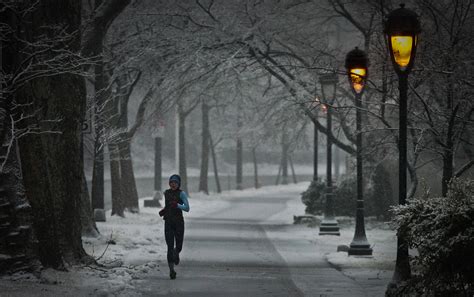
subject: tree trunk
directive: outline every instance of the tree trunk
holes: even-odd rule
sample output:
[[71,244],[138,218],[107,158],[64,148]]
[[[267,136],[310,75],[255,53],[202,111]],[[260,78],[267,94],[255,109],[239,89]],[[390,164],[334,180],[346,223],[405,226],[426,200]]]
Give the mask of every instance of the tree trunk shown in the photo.
[[107,139],[109,155],[111,184],[111,191],[112,211],[111,215],[116,215],[124,217],[124,212],[126,205],[126,198],[123,192],[123,187],[121,164],[121,151],[122,147],[121,142],[124,141],[123,136],[118,135],[122,118],[122,116],[119,112],[119,105],[121,108],[121,98],[118,96],[107,96],[105,108],[106,112],[104,112],[107,132]]
[[116,215],[124,217],[125,202],[123,196],[121,182],[120,161],[120,157],[118,145],[114,143],[109,143],[108,148],[109,146],[110,163],[111,185],[112,211],[111,215]]
[[[162,180],[162,160],[161,156],[162,144],[162,138],[160,137],[156,137],[155,140],[155,156],[154,177],[154,189],[156,193],[160,193],[162,190],[161,184]],[[154,198],[159,200],[159,196]]]
[[238,190],[242,190],[243,188],[242,182],[243,178],[243,145],[241,139],[239,135],[237,139],[236,162],[236,189]]
[[[7,94],[9,93],[5,82],[3,82],[3,75],[14,73],[16,70],[16,64],[18,64],[18,58],[16,54],[18,51],[16,48],[16,44],[12,42],[8,45],[2,43],[3,40],[13,38],[10,34],[5,34],[0,41],[0,68],[2,71],[2,81],[0,84],[0,94],[1,98],[0,103],[0,174],[4,171],[3,164],[7,162],[7,153],[3,146],[6,142],[9,129],[11,126],[11,117],[10,119],[11,111],[11,105],[13,101],[13,95]],[[12,31],[16,32],[16,23],[14,15],[6,9],[4,12],[0,12],[0,19],[11,27]]]
[[204,193],[209,194],[208,186],[208,182],[209,148],[209,137],[210,133],[209,128],[209,106],[203,100],[202,107],[202,140],[201,157],[200,180],[199,187],[199,191]]
[[450,121],[449,119],[446,135],[446,140],[444,148],[443,159],[442,184],[442,194],[444,197],[447,195],[449,184],[454,174],[454,150],[453,133],[456,115],[459,105],[453,110],[453,100],[454,94],[452,76],[448,74],[448,94],[447,99],[446,110],[450,115]]
[[[104,155],[103,144],[100,139],[101,136],[96,134],[95,138],[94,149],[94,155],[93,168],[91,198],[92,209],[104,209]],[[97,123],[96,125],[96,132],[99,127]],[[102,127],[99,128],[102,129]]]
[[[21,153],[20,168],[22,171],[22,181],[25,187],[25,195],[32,207],[33,223],[33,227],[36,233],[37,246],[36,255],[44,266],[58,268],[63,266],[62,257],[62,253],[59,243],[59,225],[57,221],[57,215],[54,207],[54,199],[58,198],[52,195],[52,187],[47,164],[47,155],[42,142],[42,135],[35,134],[19,139],[18,144],[18,148]],[[3,37],[11,42],[2,44],[1,55],[2,71],[7,74],[12,74],[18,70],[20,62],[23,58],[20,54],[20,45],[18,41],[25,37],[18,34],[24,30],[24,25],[14,11],[6,9],[0,12],[1,20],[12,28],[11,33]],[[8,95],[5,94],[3,89],[8,87],[1,84],[3,98],[0,102],[2,109],[2,116],[6,117],[0,123],[5,125],[0,133],[1,137],[1,145],[8,134],[7,130],[9,119],[8,105],[13,102],[13,98],[18,97],[18,103],[31,103],[32,89],[28,86],[34,86],[30,83],[22,89]],[[2,173],[0,183],[5,188],[7,181]],[[24,127],[18,128],[26,128],[29,123],[24,122]],[[31,117],[29,121],[35,123]],[[28,28],[29,32],[33,28]],[[7,86],[13,88],[15,86]],[[9,190],[4,188],[1,190]]]
[[122,139],[120,146],[120,174],[122,190],[121,193],[126,207],[130,212],[135,213],[139,212],[139,200],[134,173],[131,153],[130,148],[130,139]]
[[92,208],[104,209],[104,153],[103,148],[105,144],[103,140],[104,126],[104,117],[103,106],[109,94],[109,85],[108,78],[104,74],[103,47],[104,39],[109,27],[120,13],[127,7],[131,0],[123,0],[109,1],[95,0],[95,11],[92,17],[82,29],[82,43],[80,48],[82,56],[87,57],[94,57],[99,56],[100,60],[96,61],[95,72],[95,80],[94,84],[96,100],[95,105],[95,130],[96,136],[94,152],[94,163],[92,187]]
[[[25,114],[37,114],[30,119],[30,124],[39,124],[44,120],[60,118],[61,122],[48,128],[58,130],[62,133],[46,133],[39,135],[28,135],[20,139],[19,143],[24,181],[27,195],[31,203],[35,219],[34,227],[37,235],[40,260],[44,265],[58,268],[62,266],[63,259],[73,264],[86,256],[82,246],[80,212],[83,170],[80,135],[82,121],[85,113],[86,97],[85,80],[77,75],[64,73],[36,79],[27,84],[20,92],[23,103],[33,103],[29,106],[25,106]],[[34,42],[43,37],[59,34],[52,31],[59,26],[65,26],[66,34],[72,34],[73,40],[67,42],[69,51],[78,52],[80,48],[80,36],[76,34],[80,31],[81,19],[81,2],[70,0],[42,0],[32,15],[31,19],[24,19],[25,33]],[[57,51],[50,51],[51,58],[55,58]]]
[[256,147],[253,147],[252,149],[252,153],[254,169],[254,185],[256,189],[260,188],[260,186],[258,178],[258,166],[256,152]]
[[[82,236],[97,237],[99,233],[93,216],[93,210],[91,207],[91,203],[86,177],[83,169],[82,176],[82,184],[81,207],[81,216],[82,232]],[[81,136],[81,162],[84,163],[84,147],[83,136]]]
[[454,158],[452,142],[448,142],[448,143],[444,150],[443,159],[442,181],[442,194],[444,198],[447,195],[449,184],[454,174]]
[[[92,182],[92,191],[91,196],[93,209],[104,209],[104,145],[103,137],[104,129],[103,120],[104,122],[103,108],[102,107],[105,102],[105,94],[104,85],[105,85],[103,72],[104,65],[103,60],[101,57],[95,66],[95,79],[94,83],[95,93],[95,129],[94,156]],[[100,43],[100,53],[102,53],[102,46]]]
[[97,237],[99,233],[93,217],[93,212],[91,208],[90,198],[89,194],[88,187],[84,172],[83,171],[82,180],[82,184],[83,190],[82,188],[81,203],[81,216],[82,232],[82,236],[93,237]]
[[32,207],[33,219],[33,224],[38,242],[38,257],[42,265],[46,267],[60,268],[63,267],[63,255],[59,243],[59,238],[60,228],[55,207],[57,195],[53,195],[53,187],[51,183],[50,175],[47,160],[49,156],[45,152],[41,135],[31,135],[20,138],[19,145],[21,160],[23,180],[26,190],[26,195]]
[[209,139],[211,151],[213,162],[213,167],[216,185],[217,193],[221,193],[222,192],[221,190],[220,179],[219,179],[217,163],[215,149],[214,143],[213,143],[211,135],[209,133]]
[[286,135],[283,136],[282,145],[282,157],[281,161],[282,169],[282,183],[283,185],[287,185],[288,183],[288,144],[286,144]]
[[181,178],[181,189],[188,192],[187,173],[186,155],[185,134],[185,119],[186,117],[182,109],[182,105],[178,105],[178,122],[179,126],[178,137],[179,145],[178,143],[179,149],[179,174]]
[[[3,163],[7,157],[6,155],[2,154],[1,153],[3,152],[2,147],[5,142],[5,140],[7,133],[10,121],[9,114],[10,116],[10,108],[11,96],[8,96],[4,95],[1,84],[0,85],[0,93],[2,97],[2,100],[0,100],[0,172],[1,172]],[[1,70],[3,65],[0,62],[0,68]],[[1,48],[0,51],[0,59],[2,58],[1,53]],[[1,42],[0,45],[1,47]]]
[[279,170],[278,168],[277,178],[275,184],[275,185],[279,185],[280,181],[280,177],[282,168],[282,163],[280,158]]
[[[139,200],[134,173],[131,151],[131,143],[133,135],[129,135],[128,133],[122,132],[119,137],[120,141],[119,146],[121,182],[123,199],[125,204],[125,208],[132,213],[139,213]],[[128,121],[128,107],[131,94],[141,75],[139,73],[129,85],[129,79],[126,74],[117,80],[119,87],[119,91],[122,95],[117,98],[120,107],[118,125],[119,131],[128,131],[129,122]]]
[[289,156],[288,158],[290,165],[292,173],[293,182],[296,184],[297,184],[297,179],[294,167],[292,160],[293,159]]

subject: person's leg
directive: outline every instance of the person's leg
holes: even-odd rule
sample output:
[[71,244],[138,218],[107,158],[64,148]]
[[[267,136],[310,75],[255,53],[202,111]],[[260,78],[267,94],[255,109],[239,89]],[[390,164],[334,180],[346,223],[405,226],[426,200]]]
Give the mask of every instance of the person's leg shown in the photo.
[[183,244],[184,234],[184,220],[177,222],[176,227],[175,238],[176,242],[175,255],[175,259],[174,263],[177,265],[178,265],[180,260],[179,257],[179,253],[181,252]]
[[175,227],[173,223],[167,220],[165,222],[165,238],[167,246],[167,260],[170,271],[170,278],[174,279],[176,276],[176,274],[174,270],[174,251],[175,231]]

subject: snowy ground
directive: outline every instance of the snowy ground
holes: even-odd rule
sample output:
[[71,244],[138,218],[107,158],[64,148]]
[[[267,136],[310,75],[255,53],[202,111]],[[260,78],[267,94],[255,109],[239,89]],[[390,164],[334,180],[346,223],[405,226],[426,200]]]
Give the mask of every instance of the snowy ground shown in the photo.
[[[166,248],[163,236],[163,221],[158,214],[159,209],[142,207],[144,198],[140,202],[141,206],[139,214],[127,213],[125,218],[107,216],[107,222],[97,224],[101,234],[99,238],[83,238],[84,247],[89,254],[96,258],[103,267],[81,266],[69,267],[69,272],[62,272],[49,269],[42,271],[40,275],[26,274],[17,274],[0,278],[1,296],[138,296],[135,289],[141,284],[140,280],[148,274],[167,269],[165,262]],[[269,239],[278,242],[278,238],[288,238],[299,237],[313,241],[318,248],[314,253],[324,253],[325,259],[348,277],[362,283],[375,279],[380,279],[379,286],[384,286],[391,276],[394,264],[396,239],[394,231],[389,229],[384,223],[367,222],[367,237],[374,250],[374,257],[348,257],[346,253],[336,252],[337,245],[349,245],[355,232],[349,218],[341,218],[341,237],[318,237],[318,228],[309,228],[304,225],[293,225],[293,215],[303,215],[305,206],[297,199],[288,200],[286,209],[270,217],[267,221],[274,224],[288,224],[290,232],[276,232],[265,230]],[[196,193],[190,197],[191,212],[187,216],[191,218],[203,216],[207,213],[226,208],[229,199],[239,197],[253,197],[257,195],[287,192],[289,196],[296,197],[309,186],[309,182],[294,185],[265,187],[258,190],[228,191],[221,194],[212,194],[208,196]],[[290,256],[291,251],[279,250],[283,258]],[[278,243],[274,245],[278,249]]]
[[[279,170],[279,164],[261,163],[258,166],[258,171],[259,175],[272,175],[276,176]],[[134,172],[135,178],[147,178],[154,177],[154,169],[136,166]],[[295,164],[294,167],[296,175],[312,175],[314,171],[313,164],[309,165],[301,164]],[[221,166],[219,173],[223,178],[228,175],[235,176],[236,171],[235,164],[225,164]],[[165,162],[163,164],[162,176],[166,177],[176,173],[176,169],[174,167],[175,163]],[[253,163],[243,163],[243,175],[248,176],[254,176],[254,170]],[[189,167],[187,170],[188,177],[200,177],[200,168]],[[318,165],[318,171],[320,174],[325,172],[326,168],[326,164],[323,163]],[[89,181],[92,177],[92,168],[86,171],[87,175],[86,176]],[[105,170],[105,178],[109,180],[110,174],[108,166]],[[340,173],[345,174],[345,164],[340,164]],[[213,169],[209,168],[209,176],[211,179],[214,175]],[[291,177],[291,170],[289,169],[290,179]],[[335,172],[335,168],[333,166],[333,172]]]

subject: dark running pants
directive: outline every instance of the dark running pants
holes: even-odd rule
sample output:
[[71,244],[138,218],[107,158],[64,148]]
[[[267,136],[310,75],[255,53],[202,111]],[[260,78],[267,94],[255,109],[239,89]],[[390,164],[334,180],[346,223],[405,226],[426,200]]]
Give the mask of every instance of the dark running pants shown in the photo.
[[184,220],[181,218],[176,220],[171,220],[169,219],[165,220],[165,236],[167,247],[167,258],[168,264],[171,270],[173,269],[174,265],[174,249],[178,253],[180,253],[182,249],[184,233]]

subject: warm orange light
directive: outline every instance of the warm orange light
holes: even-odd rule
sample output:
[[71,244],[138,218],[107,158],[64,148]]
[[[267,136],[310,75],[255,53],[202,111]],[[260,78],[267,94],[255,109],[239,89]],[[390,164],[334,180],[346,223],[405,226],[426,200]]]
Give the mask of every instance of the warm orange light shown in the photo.
[[391,41],[393,54],[395,62],[400,66],[403,71],[406,66],[407,67],[410,61],[413,44],[413,36],[391,36]]
[[328,108],[329,107],[325,104],[322,104],[321,106],[323,113],[325,113],[326,115]]
[[350,76],[353,88],[356,93],[360,93],[364,87],[366,74],[366,69],[364,68],[353,68],[355,69],[350,69]]

